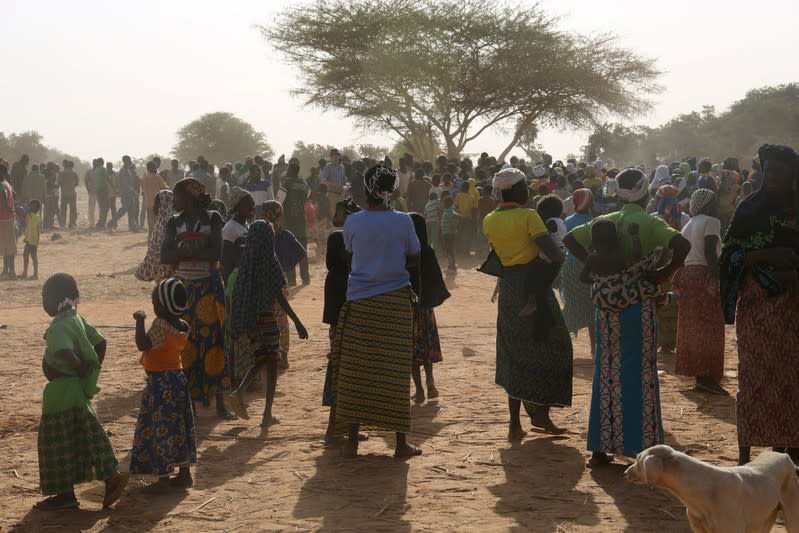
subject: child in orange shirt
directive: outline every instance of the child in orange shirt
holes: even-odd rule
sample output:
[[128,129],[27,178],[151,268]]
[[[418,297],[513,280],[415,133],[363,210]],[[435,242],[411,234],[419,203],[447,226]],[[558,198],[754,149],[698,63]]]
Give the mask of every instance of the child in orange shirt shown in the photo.
[[[193,483],[188,465],[196,463],[196,437],[194,416],[188,382],[182,369],[181,352],[188,339],[189,325],[180,318],[187,306],[187,293],[181,281],[173,277],[160,282],[153,291],[152,300],[156,318],[151,325],[149,331],[145,332],[145,311],[138,311],[133,315],[136,322],[136,341],[138,349],[142,351],[141,363],[147,374],[145,390],[143,394],[132,447],[130,473],[134,474],[159,476],[158,482],[146,487],[146,491],[155,493],[166,492],[171,488],[188,489]],[[180,468],[178,475],[170,479],[169,475],[176,467]]]

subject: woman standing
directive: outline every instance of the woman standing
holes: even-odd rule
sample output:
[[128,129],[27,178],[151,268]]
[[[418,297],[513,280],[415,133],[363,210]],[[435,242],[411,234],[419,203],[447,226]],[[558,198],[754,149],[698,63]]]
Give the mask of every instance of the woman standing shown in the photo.
[[[663,437],[657,369],[657,332],[654,300],[630,301],[621,312],[597,309],[596,353],[588,432],[588,449],[593,453],[589,466],[607,464],[612,460],[611,453],[633,457],[646,448],[663,442]],[[672,260],[667,266],[651,273],[653,280],[662,283],[682,264],[690,248],[688,241],[677,231],[644,211],[648,201],[648,179],[637,169],[626,169],[617,176],[618,187],[617,195],[624,205],[620,211],[595,218],[591,223],[580,226],[571,231],[564,240],[564,244],[578,260],[585,262],[591,240],[591,226],[598,220],[606,220],[615,224],[620,247],[628,266],[633,264],[633,238],[638,239],[642,255],[649,255],[658,247],[668,247],[673,251]]]
[[332,392],[335,401],[336,431],[348,430],[349,436],[344,452],[348,457],[356,456],[358,449],[358,430],[361,425],[396,432],[395,457],[409,457],[422,454],[420,449],[406,442],[406,433],[410,431],[409,377],[413,356],[413,318],[411,302],[410,278],[407,268],[416,266],[419,260],[420,246],[410,216],[390,210],[390,197],[399,185],[396,173],[388,167],[377,165],[368,170],[364,177],[369,209],[348,216],[344,225],[345,250],[352,256],[346,302],[340,313],[333,350],[334,372]]
[[685,265],[676,275],[674,281],[675,289],[680,294],[675,373],[695,377],[697,390],[714,394],[725,395],[729,394],[720,386],[724,365],[724,324],[721,306],[707,305],[719,299],[718,258],[720,251],[720,222],[718,218],[718,197],[709,189],[699,189],[692,195],[690,205],[691,219],[682,230],[682,235],[691,243],[691,249],[685,261]]
[[749,461],[751,446],[765,446],[781,448],[799,448],[799,389],[796,385],[799,381],[799,305],[797,298],[797,279],[799,236],[797,225],[797,189],[799,185],[799,154],[787,146],[763,145],[758,152],[764,173],[764,184],[757,193],[748,197],[739,205],[724,240],[721,258],[721,295],[725,319],[728,325],[736,321],[739,353],[737,411],[737,426],[741,465]]
[[[573,254],[567,253],[561,272],[560,295],[563,302],[563,315],[569,332],[575,335],[583,328],[588,328],[592,356],[594,351],[594,309],[591,298],[590,285],[581,282],[580,277],[583,267]],[[583,188],[574,191],[572,195],[575,213],[565,219],[566,230],[570,231],[579,226],[590,222],[592,218],[590,211],[593,205],[593,195],[590,189]]]
[[[537,212],[523,207],[529,199],[525,173],[515,168],[506,168],[495,174],[492,190],[501,192],[502,201],[497,209],[484,218],[483,230],[502,263],[504,273],[500,281],[497,328],[496,365],[495,382],[507,391],[510,417],[508,439],[513,442],[521,441],[526,434],[522,429],[519,415],[522,402],[528,407],[534,425],[550,433],[563,433],[550,419],[549,412],[551,406],[570,406],[572,393],[572,349],[571,340],[553,291],[549,289],[545,302],[538,302],[538,311],[530,315],[520,316],[528,300],[527,278],[529,265],[541,252],[558,265],[563,261],[563,253],[555,243]],[[549,331],[536,331],[536,325],[542,313],[548,314]],[[540,282],[550,286],[557,273],[556,269],[551,278]]]
[[190,325],[189,337],[181,356],[183,368],[187,375],[193,400],[209,405],[211,396],[215,396],[217,415],[223,419],[232,419],[236,417],[224,405],[223,388],[230,386],[228,364],[224,347],[224,287],[219,269],[222,247],[222,233],[223,221],[218,212],[208,210],[211,199],[200,182],[193,178],[185,178],[177,183],[174,189],[174,204],[177,214],[169,220],[161,249],[161,263],[174,265],[174,275],[183,281],[188,295],[187,311],[182,318]]

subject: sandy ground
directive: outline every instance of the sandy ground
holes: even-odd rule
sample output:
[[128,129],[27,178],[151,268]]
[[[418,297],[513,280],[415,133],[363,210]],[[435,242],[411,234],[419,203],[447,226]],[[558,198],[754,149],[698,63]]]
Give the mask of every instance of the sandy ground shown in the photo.
[[[392,459],[393,435],[375,434],[361,446],[362,457],[356,460],[341,459],[338,448],[326,449],[321,441],[328,413],[320,404],[327,349],[327,328],[321,323],[324,268],[319,262],[312,266],[313,284],[294,292],[292,302],[311,333],[309,342],[292,339],[290,370],[280,378],[274,410],[283,423],[262,434],[256,417],[249,421],[218,422],[209,408],[198,410],[199,455],[193,490],[155,498],[141,493],[142,480],[133,478],[121,501],[110,511],[101,510],[102,484],[97,482],[77,487],[82,510],[46,514],[30,508],[38,500],[37,427],[44,379],[40,367],[48,318],[40,306],[41,280],[58,271],[68,271],[78,278],[82,299],[80,312],[108,338],[109,347],[95,406],[121,460],[127,463],[144,376],[135,346],[131,314],[140,307],[150,312],[150,285],[136,280],[130,273],[144,255],[146,234],[79,232],[62,232],[58,241],[45,234],[40,250],[40,280],[1,283],[3,307],[0,311],[2,353],[0,377],[0,529],[14,531],[290,531],[329,530],[388,531],[690,531],[680,502],[664,491],[634,486],[622,479],[623,465],[594,471],[587,469],[585,443],[593,366],[585,334],[575,339],[573,407],[555,411],[554,421],[570,429],[568,436],[554,438],[532,432],[519,447],[507,443],[506,396],[493,384],[496,307],[489,302],[494,280],[472,271],[462,271],[449,283],[453,296],[437,313],[445,361],[435,367],[441,398],[414,408],[412,441],[422,447],[425,455],[404,463]],[[737,458],[733,398],[710,397],[692,392],[692,381],[673,376],[673,356],[660,360],[662,401],[667,443],[714,464],[733,465]],[[728,330],[725,387],[736,392],[734,331]],[[251,403],[251,413],[262,409],[263,399]]]

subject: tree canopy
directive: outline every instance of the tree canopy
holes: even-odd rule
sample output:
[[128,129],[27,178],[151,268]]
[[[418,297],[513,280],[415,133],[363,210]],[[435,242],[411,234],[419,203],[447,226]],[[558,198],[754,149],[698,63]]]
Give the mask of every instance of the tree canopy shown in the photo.
[[315,0],[311,3],[288,6],[271,26],[261,27],[262,35],[300,72],[303,86],[293,91],[308,105],[343,112],[366,128],[388,131],[413,149],[417,158],[431,158],[430,145],[444,147],[450,157],[457,157],[469,144],[491,128],[505,132],[509,138],[503,157],[529,134],[531,127],[555,126],[586,127],[608,114],[629,118],[650,107],[646,97],[657,90],[655,63],[617,46],[614,35],[582,35],[558,29],[559,20],[547,16],[540,8],[477,0]]
[[679,160],[690,156],[709,157],[715,161],[720,161],[727,157],[737,157],[743,160],[754,156],[759,146],[766,142],[786,144],[793,146],[799,145],[799,83],[772,87],[765,87],[749,91],[745,97],[737,101],[726,111],[719,114],[713,106],[704,106],[702,110],[680,115],[658,127],[626,126],[619,124],[601,124],[591,133],[584,149],[585,153],[614,159],[618,162],[641,162],[652,163]]
[[173,155],[182,162],[194,159],[201,155],[214,164],[220,165],[225,163],[241,160],[248,156],[260,155],[265,158],[271,158],[274,154],[272,149],[263,133],[256,131],[252,125],[230,113],[224,112],[216,112],[203,115],[186,125],[177,132],[178,138],[178,143],[173,149]]
[[73,161],[77,172],[81,175],[83,171],[89,167],[88,163],[75,156],[70,155],[57,149],[46,146],[43,142],[43,137],[38,131],[29,131],[25,132],[6,134],[0,131],[0,158],[7,160],[12,164],[20,159],[23,154],[27,154],[32,164],[38,164],[46,162],[53,162],[59,165],[66,159]]

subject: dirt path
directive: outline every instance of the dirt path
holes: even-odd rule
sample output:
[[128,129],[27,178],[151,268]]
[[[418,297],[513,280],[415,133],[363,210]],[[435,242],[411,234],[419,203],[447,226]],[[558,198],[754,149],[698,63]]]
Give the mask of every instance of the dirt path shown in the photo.
[[[0,332],[4,356],[0,363],[0,529],[18,531],[296,531],[321,530],[396,531],[689,531],[681,504],[665,492],[632,486],[622,479],[622,466],[600,471],[586,470],[585,437],[593,367],[585,335],[575,340],[574,406],[554,413],[555,422],[571,429],[567,437],[553,438],[531,433],[521,446],[512,447],[506,441],[506,397],[493,383],[496,307],[489,302],[493,279],[471,272],[461,272],[451,287],[453,297],[437,312],[445,361],[435,369],[442,398],[413,409],[413,441],[424,448],[424,456],[405,463],[390,458],[394,437],[377,433],[360,448],[365,456],[355,461],[340,459],[338,449],[325,449],[321,442],[328,412],[320,406],[327,348],[327,329],[321,324],[324,266],[317,263],[312,268],[313,284],[294,293],[293,304],[308,327],[312,338],[304,343],[292,338],[291,369],[279,380],[274,412],[283,422],[264,435],[255,420],[218,423],[209,409],[198,412],[199,458],[193,491],[151,498],[139,492],[140,480],[134,479],[114,511],[101,511],[102,486],[98,482],[77,488],[83,510],[46,514],[29,511],[38,498],[37,427],[44,378],[39,369],[47,318],[40,305],[41,281],[17,281],[0,285],[3,302],[0,321],[9,326]],[[112,236],[95,233],[64,233],[59,241],[45,239],[40,249],[42,279],[57,271],[70,271],[79,281],[82,299],[80,312],[107,336],[109,348],[95,405],[120,458],[125,457],[131,445],[138,404],[144,380],[133,338],[131,313],[148,306],[151,287],[132,278],[132,269],[144,255],[145,235],[124,233]],[[660,361],[663,412],[667,443],[717,464],[735,464],[734,398],[708,397],[691,392],[691,381],[673,376],[673,359],[665,357]],[[736,392],[733,332],[728,331],[725,387]],[[261,399],[251,409],[263,408]]]

